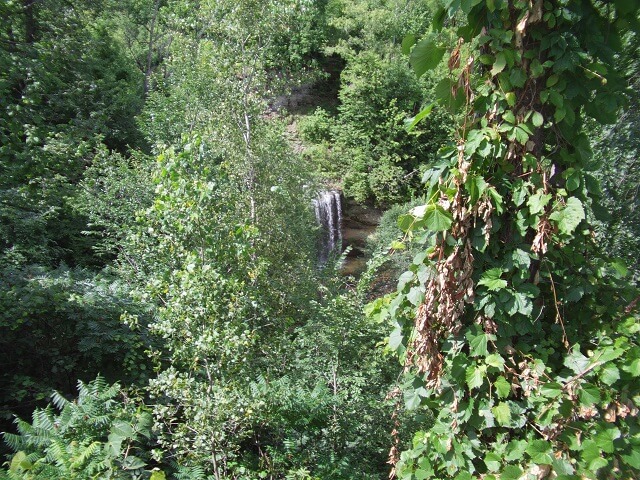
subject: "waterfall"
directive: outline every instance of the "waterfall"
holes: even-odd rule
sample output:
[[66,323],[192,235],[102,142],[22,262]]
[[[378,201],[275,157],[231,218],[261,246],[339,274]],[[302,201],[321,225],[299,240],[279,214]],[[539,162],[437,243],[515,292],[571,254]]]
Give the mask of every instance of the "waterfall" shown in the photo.
[[312,201],[315,209],[316,220],[321,228],[319,240],[318,257],[319,264],[322,265],[326,263],[331,253],[336,249],[340,252],[342,248],[342,234],[341,230],[342,224],[342,209],[340,192],[336,191],[325,191],[319,193],[317,198]]

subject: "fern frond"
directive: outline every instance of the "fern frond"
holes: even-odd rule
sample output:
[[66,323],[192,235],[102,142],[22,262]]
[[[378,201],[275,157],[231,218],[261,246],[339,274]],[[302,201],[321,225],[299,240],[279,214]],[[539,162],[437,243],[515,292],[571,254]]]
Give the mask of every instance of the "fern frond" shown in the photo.
[[74,404],[70,401],[62,411],[58,417],[58,425],[61,431],[66,431],[67,427],[71,424],[73,417],[73,412],[74,414],[73,408]]
[[101,398],[108,399],[112,399],[116,397],[120,392],[121,388],[120,384],[116,382],[105,390],[101,396]]
[[54,439],[51,443],[46,450],[46,454],[45,458],[47,462],[62,467],[69,463],[69,453],[67,450],[67,445],[58,439]]
[[91,391],[94,396],[99,397],[101,392],[105,391],[108,385],[106,380],[102,375],[98,374],[95,379],[90,382]]
[[[33,470],[37,471],[36,477],[30,477],[28,478],[47,479],[59,479],[66,478],[63,472],[67,470],[62,470],[54,465],[53,465],[39,461],[35,466]],[[21,480],[25,480],[22,477]]]
[[24,447],[25,443],[21,435],[12,434],[4,431],[3,436],[4,442],[15,452],[19,451]]
[[77,385],[78,393],[78,398],[77,400],[78,404],[82,404],[86,398],[90,396],[90,391],[88,387],[85,383],[80,380],[78,380],[78,387]]
[[94,441],[81,451],[79,455],[77,455],[73,461],[70,466],[72,470],[77,470],[83,467],[89,460],[93,456],[98,452],[101,446],[101,442],[97,441]]
[[35,410],[32,415],[33,422],[33,426],[35,430],[53,430],[55,422],[53,412],[48,408],[43,410],[39,409]]
[[29,423],[17,417],[14,421],[16,428],[21,435],[26,435],[30,434],[33,430],[33,426]]
[[26,459],[32,464],[34,464],[42,459],[42,455],[38,452],[34,452],[27,454],[27,455]]
[[87,420],[88,423],[94,426],[98,427],[102,427],[106,426],[111,422],[111,418],[109,414],[105,414],[103,415],[99,415],[91,417]]
[[47,429],[38,428],[34,428],[32,433],[26,438],[27,442],[30,446],[34,446],[38,448],[43,448],[47,447],[50,443],[54,435],[52,431]]
[[190,467],[174,465],[177,471],[176,470],[175,476],[177,480],[206,480],[206,474],[202,466],[192,466]]
[[64,408],[71,403],[70,401],[66,399],[63,395],[56,391],[55,390],[51,396],[52,402],[56,408],[60,411],[63,411]]

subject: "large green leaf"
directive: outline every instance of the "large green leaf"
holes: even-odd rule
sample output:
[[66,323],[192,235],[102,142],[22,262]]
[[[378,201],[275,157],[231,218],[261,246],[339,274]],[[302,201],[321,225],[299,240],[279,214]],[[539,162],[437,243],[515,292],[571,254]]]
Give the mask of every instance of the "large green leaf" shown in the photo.
[[484,461],[489,471],[495,472],[499,470],[501,465],[502,460],[501,456],[493,452],[489,452],[485,457]]
[[536,111],[535,110],[532,116],[532,122],[535,127],[540,127],[542,126],[544,122],[544,118],[542,114]]
[[491,75],[494,76],[503,71],[506,66],[507,63],[505,55],[503,52],[499,52],[496,56],[496,59],[491,71]]
[[483,285],[487,287],[489,291],[495,291],[500,290],[506,288],[507,284],[506,280],[501,278],[502,274],[502,269],[498,268],[493,268],[483,273],[479,282],[478,281],[478,285]]
[[496,353],[487,356],[485,360],[486,364],[492,367],[497,368],[502,371],[503,369],[504,371],[504,362],[505,364],[504,358],[500,355]]
[[405,390],[404,393],[405,408],[408,410],[413,410],[419,407],[421,401],[421,397],[426,396],[426,391],[423,387],[415,389],[411,388]]
[[588,383],[583,385],[581,389],[578,392],[580,403],[581,406],[590,407],[599,402],[601,397],[600,392],[597,386]]
[[414,129],[416,125],[430,114],[432,110],[436,103],[431,103],[417,114],[415,117],[410,118],[405,121],[405,128],[409,133]]
[[495,388],[497,393],[500,398],[506,398],[511,392],[511,385],[503,376],[499,376],[494,383]]
[[564,365],[571,369],[575,374],[582,374],[589,365],[590,363],[589,359],[581,353],[577,345],[568,356],[564,359]]
[[544,207],[548,204],[552,197],[552,194],[545,194],[541,189],[537,193],[529,197],[527,204],[529,206],[530,212],[533,215],[540,213],[544,210]]
[[640,449],[635,448],[631,450],[629,454],[625,454],[621,456],[622,460],[628,465],[637,470],[640,470]]
[[570,197],[563,208],[552,213],[549,217],[549,219],[555,222],[560,232],[567,235],[571,235],[575,229],[585,217],[585,212],[581,201],[575,197]]
[[504,426],[509,424],[511,420],[511,412],[510,408],[508,404],[501,401],[499,404],[492,408],[492,412],[496,420],[500,425]]
[[398,292],[402,291],[406,285],[414,280],[415,276],[414,272],[410,271],[404,271],[400,276],[398,282],[397,288]]
[[614,441],[621,437],[621,433],[618,428],[612,425],[610,425],[599,432],[598,432],[594,439],[598,447],[604,452],[609,454],[615,452]]
[[541,393],[544,397],[551,398],[556,398],[562,394],[562,385],[557,382],[549,382],[541,385]]
[[518,466],[514,465],[509,465],[505,467],[500,476],[500,480],[519,480],[522,475],[522,470]]
[[10,464],[9,471],[13,473],[17,473],[31,469],[32,465],[24,451],[18,451],[13,457]]
[[640,376],[640,359],[636,359],[628,363],[623,365],[622,368],[625,371],[629,373],[633,376],[636,377]]
[[424,39],[416,44],[411,52],[409,60],[412,67],[417,75],[420,77],[429,70],[434,69],[440,62],[447,49],[436,46],[435,42],[429,39]]
[[398,326],[391,334],[389,338],[389,346],[392,350],[396,350],[402,343],[403,337],[402,329]]
[[446,106],[447,109],[452,113],[454,113],[464,105],[466,101],[466,97],[463,92],[463,89],[459,89],[456,82],[449,78],[443,78],[436,86],[434,90],[435,95],[439,102]]
[[613,385],[616,381],[620,379],[620,375],[619,370],[616,366],[612,365],[605,365],[600,372],[600,380],[607,385]]
[[480,387],[483,383],[486,372],[484,368],[474,365],[472,365],[467,368],[465,377],[468,388],[472,389]]
[[531,314],[533,309],[533,305],[530,299],[524,294],[520,292],[516,292],[508,289],[509,294],[511,295],[509,299],[506,304],[507,312],[509,315],[513,315],[517,313],[527,316]]
[[468,331],[465,336],[469,342],[470,350],[470,355],[475,357],[480,356],[488,356],[488,342],[496,339],[495,335],[485,333],[478,325],[474,325],[472,330]]
[[402,50],[403,54],[408,55],[410,54],[411,48],[416,42],[416,36],[412,34],[407,34],[404,38],[402,42]]
[[423,219],[427,228],[432,231],[436,232],[448,230],[451,226],[453,222],[453,218],[450,212],[446,211],[443,207],[437,204],[429,204],[427,205],[419,206],[411,210],[412,215],[420,219]]
[[412,287],[407,295],[407,298],[411,304],[415,306],[419,306],[423,301],[425,297],[425,295],[421,288],[417,287]]
[[537,464],[546,464],[550,465],[553,461],[552,454],[552,447],[551,442],[543,440],[534,440],[527,445],[526,453],[529,454],[533,462]]
[[130,455],[128,456],[127,456],[123,462],[123,469],[128,470],[136,470],[142,468],[146,465],[144,461],[136,456]]

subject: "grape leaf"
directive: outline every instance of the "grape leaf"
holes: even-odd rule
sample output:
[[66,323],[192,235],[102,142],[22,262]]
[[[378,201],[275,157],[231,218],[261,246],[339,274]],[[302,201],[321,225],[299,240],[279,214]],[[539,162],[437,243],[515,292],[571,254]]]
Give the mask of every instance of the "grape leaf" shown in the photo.
[[498,268],[493,268],[483,273],[478,285],[483,285],[487,287],[489,291],[496,291],[501,289],[506,288],[507,284],[506,280],[500,278],[502,274],[502,269]]
[[483,384],[484,375],[485,373],[484,369],[480,368],[475,365],[471,365],[466,371],[466,381],[469,388],[472,389],[479,387]]
[[556,223],[560,232],[567,235],[571,235],[580,222],[585,219],[585,212],[581,201],[575,197],[570,197],[563,208],[552,213],[548,218]]
[[508,425],[511,420],[511,411],[507,403],[501,402],[499,404],[492,408],[492,412],[496,420],[501,426]]
[[499,376],[494,383],[497,393],[500,398],[506,398],[510,394],[511,390],[511,385],[503,376]]

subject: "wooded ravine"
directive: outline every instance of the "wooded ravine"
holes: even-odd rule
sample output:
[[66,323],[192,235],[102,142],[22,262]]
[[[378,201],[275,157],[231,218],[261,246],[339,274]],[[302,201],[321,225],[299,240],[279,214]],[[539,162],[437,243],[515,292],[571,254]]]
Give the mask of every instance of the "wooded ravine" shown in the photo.
[[640,10],[634,0],[4,0],[0,5],[0,240],[0,479],[269,480],[447,479],[522,480],[636,479],[640,477],[640,290],[639,140]]

